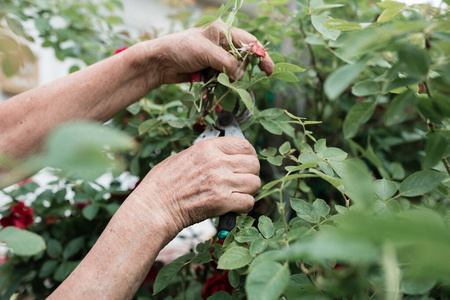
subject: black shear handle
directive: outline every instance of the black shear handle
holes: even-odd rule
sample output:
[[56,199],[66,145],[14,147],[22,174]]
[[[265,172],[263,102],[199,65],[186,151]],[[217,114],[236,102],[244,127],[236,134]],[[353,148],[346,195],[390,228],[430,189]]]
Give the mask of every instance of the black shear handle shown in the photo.
[[219,221],[217,231],[218,229],[218,238],[221,239],[225,239],[233,228],[235,227],[236,223],[236,213],[232,212],[229,212],[219,217]]

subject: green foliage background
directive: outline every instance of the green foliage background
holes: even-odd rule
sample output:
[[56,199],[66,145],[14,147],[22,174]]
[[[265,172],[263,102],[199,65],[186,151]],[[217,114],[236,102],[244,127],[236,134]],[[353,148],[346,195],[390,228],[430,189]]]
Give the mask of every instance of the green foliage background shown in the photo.
[[[231,85],[220,79],[213,91],[217,98],[220,89],[230,89],[232,94],[244,87],[254,91],[256,99],[253,117],[241,127],[257,150],[262,164],[261,177],[264,184],[258,195],[254,211],[247,217],[240,217],[235,231],[223,245],[207,241],[198,245],[196,251],[162,268],[154,284],[150,283],[156,299],[198,299],[205,281],[216,269],[229,270],[228,279],[234,288],[233,295],[220,293],[210,299],[279,299],[337,299],[444,299],[450,297],[450,235],[449,226],[450,86],[450,20],[447,6],[434,7],[428,4],[408,5],[394,1],[372,1],[270,0],[245,2],[258,6],[258,13],[251,17],[238,10],[243,1],[232,1],[222,8],[205,10],[200,24],[220,18],[252,33],[262,42],[268,42],[269,54],[277,64],[273,75],[268,79],[255,68],[253,76]],[[46,242],[46,249],[31,257],[14,255],[1,267],[0,287],[6,299],[16,291],[42,298],[49,294],[75,267],[93,244],[109,219],[129,192],[121,189],[120,178],[107,187],[78,178],[91,179],[89,175],[72,173],[53,183],[43,191],[33,182],[8,193],[15,200],[31,192],[39,194],[32,206],[41,220],[28,229],[40,235]],[[120,114],[108,125],[131,135],[139,147],[119,154],[131,173],[141,178],[154,166],[172,153],[190,146],[198,133],[193,126],[213,104],[202,102],[205,85],[199,83],[190,88],[185,85],[164,86],[152,92]],[[120,21],[112,12],[121,6],[118,1],[80,2],[64,6],[65,1],[2,1],[1,17],[15,33],[27,37],[20,24],[30,19],[34,21],[45,46],[53,47],[58,58],[75,56],[90,64],[112,54],[114,48],[133,42],[115,33],[110,25]],[[173,16],[189,28],[199,17],[189,14],[189,7],[178,7]],[[5,35],[0,35],[0,52],[12,56],[20,45]],[[68,22],[64,32],[43,23],[50,16],[61,16]],[[122,141],[122,136],[111,136],[111,143],[119,150],[134,145]],[[71,171],[75,165],[53,160],[49,155],[48,165]],[[99,174],[111,167],[111,160],[99,160],[95,174]],[[13,74],[17,68],[3,61],[4,74]],[[151,298],[147,285],[135,297]],[[101,147],[92,144],[92,151],[100,157],[104,152]],[[59,44],[71,40],[74,46],[64,51]],[[55,224],[45,225],[47,216],[59,218]],[[81,126],[74,129],[80,134],[92,129]],[[103,15],[100,7],[108,8],[111,14]],[[212,123],[214,116],[212,112],[205,120]],[[223,106],[229,106],[232,99],[224,99]],[[86,8],[91,12],[76,19]],[[30,10],[21,10],[27,4]],[[78,203],[91,203],[84,207]]]

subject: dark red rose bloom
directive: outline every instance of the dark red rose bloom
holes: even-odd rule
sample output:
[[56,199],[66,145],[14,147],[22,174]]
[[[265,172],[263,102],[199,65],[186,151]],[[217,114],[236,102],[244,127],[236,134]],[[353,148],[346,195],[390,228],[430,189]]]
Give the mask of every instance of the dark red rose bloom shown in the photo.
[[0,224],[4,227],[10,226],[14,226],[21,229],[26,229],[26,227],[33,223],[33,215],[32,217],[33,210],[30,208],[25,206],[24,202],[19,201],[16,205],[15,204],[12,208],[11,214],[7,216],[0,219]]
[[127,49],[129,47],[124,47],[116,49],[116,52],[115,50],[114,55],[119,53]]
[[190,83],[197,82],[201,81],[201,74],[202,76],[201,72],[194,72],[196,73],[191,73],[190,76]]
[[212,276],[207,279],[204,287],[202,293],[202,299],[206,299],[210,296],[220,291],[224,291],[230,294],[231,295],[233,288],[229,282],[228,277],[228,270],[227,270],[220,274],[220,275],[215,272],[214,272]]

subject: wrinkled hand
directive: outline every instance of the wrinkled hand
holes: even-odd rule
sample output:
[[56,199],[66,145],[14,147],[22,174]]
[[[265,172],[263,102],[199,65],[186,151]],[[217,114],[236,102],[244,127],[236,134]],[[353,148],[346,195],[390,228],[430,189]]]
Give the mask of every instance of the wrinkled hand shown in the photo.
[[206,140],[198,143],[191,147],[177,154],[171,156],[152,169],[133,193],[151,209],[160,211],[161,217],[165,219],[171,234],[175,235],[183,228],[211,217],[218,216],[230,211],[237,212],[249,212],[254,204],[253,194],[257,192],[261,184],[258,176],[260,167],[255,150],[247,140],[233,137],[221,137]]
[[[158,47],[158,61],[159,67],[157,73],[159,77],[158,81],[158,85],[170,83],[177,83],[189,81],[191,73],[197,72],[210,67],[222,72],[224,67],[228,74],[233,79],[240,77],[239,71],[240,63],[234,56],[224,49],[229,47],[228,42],[223,32],[225,28],[225,24],[219,20],[206,27],[201,26],[178,33],[173,34],[153,40]],[[246,31],[236,28],[232,28],[231,33],[233,44],[238,48],[242,47],[242,42],[246,44],[256,41],[255,37]],[[270,75],[273,68],[273,62],[268,55],[259,62],[260,69]]]

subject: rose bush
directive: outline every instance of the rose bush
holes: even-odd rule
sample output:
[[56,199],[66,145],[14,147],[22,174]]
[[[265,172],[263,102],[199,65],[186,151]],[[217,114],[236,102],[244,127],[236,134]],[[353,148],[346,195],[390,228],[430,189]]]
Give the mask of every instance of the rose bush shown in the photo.
[[[125,161],[128,172],[141,178],[155,165],[170,155],[191,145],[203,126],[214,121],[217,106],[231,111],[238,96],[254,115],[241,127],[259,154],[263,187],[257,195],[254,210],[247,216],[239,216],[236,228],[223,243],[206,241],[166,266],[157,267],[135,297],[141,299],[198,299],[203,296],[212,299],[350,299],[445,299],[449,297],[450,270],[449,195],[450,118],[449,14],[447,6],[434,7],[430,4],[408,5],[400,2],[299,0],[295,1],[247,1],[257,3],[258,13],[252,18],[239,10],[243,1],[231,1],[210,15],[208,10],[196,24],[206,24],[218,18],[247,30],[268,45],[239,45],[231,52],[254,61],[266,51],[276,63],[273,75],[268,78],[251,63],[240,81],[233,82],[224,74],[199,74],[189,84],[164,86],[152,92],[117,116],[107,125],[132,135],[139,148],[117,154],[115,161]],[[26,229],[40,235],[46,241],[46,250],[37,247],[36,253],[23,256],[17,247],[1,268],[0,289],[6,298],[16,292],[40,298],[47,296],[75,267],[93,244],[130,190],[123,185],[124,177],[117,177],[110,186],[101,185],[85,174],[66,174],[43,189],[31,181],[5,194],[17,201],[34,194],[36,200],[30,204],[36,221]],[[72,52],[62,50],[57,43],[46,42],[62,36],[59,30],[36,22],[47,46],[55,47],[58,57],[70,56]],[[125,45],[123,37],[111,34],[100,56],[107,56]],[[83,61],[93,63],[91,39],[75,41]],[[7,7],[10,12],[6,17],[10,25],[34,17],[20,13],[19,7]],[[185,24],[193,23],[183,6],[177,6],[179,19]],[[47,16],[39,1],[34,12],[41,18]],[[85,27],[102,21],[94,14]],[[7,227],[0,231],[0,240],[7,240]],[[111,6],[120,6],[117,1],[104,1]],[[249,90],[254,92],[256,103],[252,104]],[[77,128],[79,134],[85,134],[87,128]],[[82,35],[99,33],[86,30]]]

